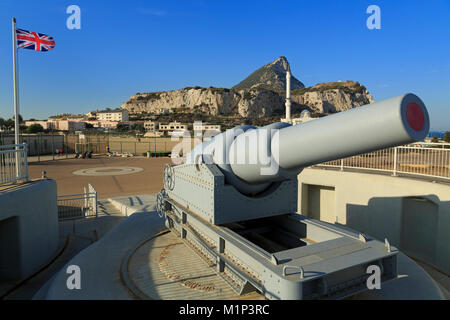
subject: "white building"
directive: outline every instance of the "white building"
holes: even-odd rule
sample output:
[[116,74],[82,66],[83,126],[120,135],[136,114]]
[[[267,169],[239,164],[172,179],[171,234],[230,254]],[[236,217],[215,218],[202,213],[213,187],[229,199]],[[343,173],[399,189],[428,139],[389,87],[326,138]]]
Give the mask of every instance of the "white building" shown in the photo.
[[196,131],[216,131],[220,132],[221,131],[221,127],[220,125],[216,125],[200,122],[194,122],[193,125],[193,130]]
[[97,120],[96,120],[88,120],[84,122],[93,125],[94,128],[100,128],[113,129],[117,127],[118,121]]
[[311,117],[309,111],[305,110],[303,110],[299,118],[291,118],[289,121],[285,118],[280,119],[281,122],[287,122],[293,125],[295,125],[307,122],[313,120],[317,119],[317,117]]
[[49,121],[45,121],[33,120],[31,121],[25,121],[25,126],[28,126],[26,127],[36,124],[38,124],[42,126],[44,130],[49,129],[54,129],[54,126],[51,125],[54,124]]
[[123,121],[129,121],[129,115],[127,110],[125,109],[118,109],[114,110],[109,110],[99,111],[97,114],[97,120],[116,121],[122,122]]
[[156,131],[158,128],[158,122],[150,121],[145,121],[144,123],[144,127],[146,131]]
[[179,130],[183,131],[188,130],[188,126],[187,124],[183,124],[175,121],[176,122],[171,122],[168,124],[159,124],[159,130],[162,131],[170,131]]
[[303,110],[301,113],[299,118],[295,118],[291,119],[291,123],[294,125],[295,125],[307,122],[318,118],[316,117],[311,117],[310,112],[307,110]]
[[65,131],[71,131],[84,130],[86,125],[85,122],[73,121],[66,120],[62,120],[60,121],[56,121],[55,124],[55,129]]
[[62,120],[56,119],[58,120],[38,121],[26,121],[25,124],[26,126],[30,126],[34,124],[40,124],[43,128],[44,130],[49,129],[65,131],[69,131],[84,130],[86,125],[85,122],[80,121]]
[[85,114],[85,115],[88,119],[91,118],[96,118],[97,116],[98,111],[91,111]]

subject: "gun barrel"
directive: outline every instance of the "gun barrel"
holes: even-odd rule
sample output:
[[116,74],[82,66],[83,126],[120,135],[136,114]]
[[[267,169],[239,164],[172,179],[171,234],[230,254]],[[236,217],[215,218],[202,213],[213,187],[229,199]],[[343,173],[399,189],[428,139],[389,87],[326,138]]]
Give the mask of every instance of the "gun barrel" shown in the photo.
[[300,169],[311,165],[364,153],[423,140],[429,132],[429,117],[425,106],[419,97],[413,94],[407,94],[397,97],[345,111],[297,126],[293,126],[279,131],[272,139],[272,153],[281,168],[289,170]]

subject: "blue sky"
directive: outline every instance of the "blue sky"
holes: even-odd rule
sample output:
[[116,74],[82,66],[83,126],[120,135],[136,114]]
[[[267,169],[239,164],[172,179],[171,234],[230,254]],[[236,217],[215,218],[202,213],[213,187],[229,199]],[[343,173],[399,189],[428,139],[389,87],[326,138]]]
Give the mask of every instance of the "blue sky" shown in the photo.
[[[9,118],[13,113],[11,34],[11,16],[18,19],[17,27],[50,35],[55,38],[56,48],[49,52],[34,52],[30,50],[19,50],[19,81],[21,114],[25,117],[43,119],[58,112],[83,113],[97,108],[118,107],[136,92],[162,91],[198,85],[203,86],[232,87],[257,68],[283,55],[288,58],[293,74],[307,86],[323,82],[342,80],[354,80],[364,84],[377,101],[412,91],[423,99],[429,110],[432,128],[436,130],[450,130],[450,0],[411,1],[348,0],[318,1],[146,1],[140,0],[116,1],[44,0],[38,1],[0,0],[0,117]],[[67,30],[66,25],[66,7],[76,3],[81,9],[81,30]],[[367,7],[376,3],[381,9],[381,30],[370,30],[366,27]]]

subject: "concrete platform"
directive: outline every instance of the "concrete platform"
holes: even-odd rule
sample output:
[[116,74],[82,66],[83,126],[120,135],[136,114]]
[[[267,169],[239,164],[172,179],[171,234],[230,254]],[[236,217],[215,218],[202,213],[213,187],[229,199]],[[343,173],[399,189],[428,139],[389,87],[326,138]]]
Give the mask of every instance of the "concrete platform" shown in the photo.
[[178,237],[171,232],[167,232],[138,245],[136,250],[132,251],[122,263],[122,277],[125,281],[128,288],[138,297],[142,299],[185,300],[240,300],[245,299],[260,300],[265,297],[257,292],[253,292],[240,296],[234,292],[228,284],[213,270],[216,266],[210,264],[202,259]]
[[[239,297],[222,286],[221,279],[209,272],[206,265],[197,264],[190,272],[177,269],[173,264],[179,263],[180,252],[187,254],[184,262],[197,257],[189,254],[191,250],[170,233],[155,237],[165,230],[164,219],[153,210],[157,195],[142,195],[109,199],[111,204],[129,216],[99,240],[75,256],[35,297],[39,299],[192,299],[237,299],[246,297]],[[405,299],[411,300],[426,299],[445,299],[437,284],[433,280],[419,265],[400,252],[398,259],[399,278],[383,284],[381,290],[368,291],[354,296],[349,299],[369,299],[382,300]],[[66,282],[69,275],[65,272],[67,265],[77,264],[81,270],[81,290],[67,290]],[[178,254],[162,256],[164,250],[174,250],[175,246]],[[207,292],[208,283],[215,283],[216,292]],[[195,282],[198,277],[209,280]],[[191,289],[186,281],[195,287],[200,290]],[[166,265],[163,269],[161,263]],[[259,298],[255,295],[252,299]],[[167,263],[173,266],[168,267]]]
[[[164,229],[164,220],[155,213],[140,212],[132,215],[111,230],[102,238],[82,251],[64,266],[46,286],[42,288],[34,298],[39,299],[59,300],[96,299],[126,300],[135,298],[127,288],[122,281],[120,273],[122,259],[126,256],[127,252],[133,249],[137,243],[145,239],[151,235],[155,235]],[[81,289],[68,290],[66,282],[69,276],[66,272],[68,265],[78,265],[81,271]]]
[[373,290],[358,294],[352,297],[351,299],[360,300],[446,300],[446,298],[439,286],[425,271],[425,270],[404,254],[400,252],[397,257],[398,269],[398,278],[382,284],[381,290]]
[[145,194],[143,195],[127,196],[108,199],[111,204],[124,215],[127,216],[137,212],[152,212],[155,210],[157,194]]

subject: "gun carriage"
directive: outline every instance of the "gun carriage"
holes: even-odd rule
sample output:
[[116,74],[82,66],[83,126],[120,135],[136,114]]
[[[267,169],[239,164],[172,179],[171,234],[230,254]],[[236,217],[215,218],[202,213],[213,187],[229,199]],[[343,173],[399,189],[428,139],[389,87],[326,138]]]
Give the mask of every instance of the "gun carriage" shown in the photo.
[[387,239],[383,242],[340,226],[311,219],[297,213],[298,184],[297,175],[307,166],[422,140],[427,136],[429,129],[429,117],[424,104],[415,94],[406,94],[401,96],[331,115],[295,126],[281,122],[258,128],[246,125],[228,130],[198,145],[187,155],[185,164],[166,167],[164,173],[164,189],[158,196],[158,211],[165,215],[166,226],[183,239],[201,258],[205,259],[228,284],[240,295],[256,290],[269,299],[339,299],[366,290],[367,267],[376,264],[380,269],[383,282],[397,277],[397,249],[390,245]]

